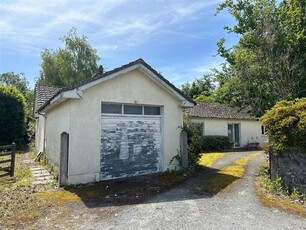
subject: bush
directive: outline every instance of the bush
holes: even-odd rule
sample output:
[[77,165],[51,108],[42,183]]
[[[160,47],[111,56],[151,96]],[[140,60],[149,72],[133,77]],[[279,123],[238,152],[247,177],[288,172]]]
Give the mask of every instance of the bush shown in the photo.
[[198,163],[202,149],[201,150],[202,144],[201,131],[199,126],[195,125],[190,125],[184,124],[183,129],[183,130],[187,132],[188,144],[188,167],[189,171],[194,171],[199,167]]
[[212,136],[207,135],[209,136],[203,136],[202,139],[202,150],[205,151],[220,151],[225,150],[231,147],[231,144],[229,138],[226,136],[210,135]]
[[0,145],[12,144],[10,143],[15,142],[20,146],[23,142],[23,137],[25,130],[25,99],[23,95],[18,91],[16,87],[12,86],[6,86],[0,85],[0,125],[1,129],[0,136]]
[[274,150],[278,152],[283,150],[289,147],[298,147],[306,149],[306,98],[303,98],[292,101],[282,101],[278,102],[275,106],[264,114],[261,118],[261,120],[267,128],[269,137],[272,137],[273,142],[272,140],[271,144]]

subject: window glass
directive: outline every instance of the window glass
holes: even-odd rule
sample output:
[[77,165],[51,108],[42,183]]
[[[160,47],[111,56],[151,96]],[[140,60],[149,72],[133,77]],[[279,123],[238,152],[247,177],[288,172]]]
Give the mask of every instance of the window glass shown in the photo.
[[126,105],[124,105],[124,114],[133,114],[142,115],[142,106]]
[[102,103],[102,113],[118,114],[121,114],[122,112],[122,107],[121,109],[122,105],[120,104],[110,104]]
[[160,107],[144,106],[144,115],[160,115]]

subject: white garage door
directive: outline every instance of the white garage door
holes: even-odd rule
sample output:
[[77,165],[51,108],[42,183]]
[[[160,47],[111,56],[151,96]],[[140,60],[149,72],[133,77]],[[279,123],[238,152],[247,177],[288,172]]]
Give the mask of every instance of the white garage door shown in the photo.
[[160,116],[144,116],[144,114],[140,116],[131,116],[119,115],[115,116],[102,114],[101,141],[101,180],[103,180],[133,176],[147,174],[161,171],[161,127]]

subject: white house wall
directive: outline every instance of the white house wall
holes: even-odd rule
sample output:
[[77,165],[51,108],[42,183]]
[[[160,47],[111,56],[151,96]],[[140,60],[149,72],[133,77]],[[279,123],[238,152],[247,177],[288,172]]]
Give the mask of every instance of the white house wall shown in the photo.
[[60,154],[60,136],[62,132],[66,132],[69,133],[70,119],[70,110],[69,101],[63,103],[56,107],[56,109],[49,110],[46,114],[45,125],[45,132],[46,146],[47,158],[49,159],[49,163],[57,170],[59,170]]
[[45,118],[41,115],[37,114],[36,117],[36,124],[35,141],[35,147],[38,152],[43,152],[44,150],[44,142],[45,136],[44,138],[45,126]]
[[[162,134],[162,172],[168,168],[173,169],[175,165],[169,166],[170,160],[179,153],[180,144],[179,140],[183,118],[182,108],[176,98],[168,93],[139,70],[135,70],[128,73],[102,83],[86,90],[83,93],[82,99],[70,99],[71,115],[69,135],[70,141],[68,174],[69,176],[68,183],[73,184],[86,183],[99,180],[100,168],[101,134],[101,102],[113,102],[129,104],[152,105],[157,105],[162,106],[162,119],[161,124]],[[58,136],[58,132],[53,134]]]
[[261,125],[260,121],[254,120],[248,120],[226,119],[220,119],[198,118],[193,118],[192,117],[191,122],[204,122],[204,135],[221,135],[228,136],[228,124],[240,124],[240,131],[241,145],[242,147],[248,143],[256,142],[260,143],[261,147],[267,143],[267,138],[266,136],[261,134]]

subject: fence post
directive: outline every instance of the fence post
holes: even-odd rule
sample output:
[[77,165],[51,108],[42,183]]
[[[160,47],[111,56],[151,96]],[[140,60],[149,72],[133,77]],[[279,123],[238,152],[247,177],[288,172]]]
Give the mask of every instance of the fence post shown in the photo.
[[11,173],[10,171],[11,175],[9,176],[13,177],[14,176],[15,164],[15,150],[16,146],[15,142],[12,143],[11,158]]
[[188,145],[187,138],[187,133],[186,131],[182,131],[180,137],[180,149],[182,161],[182,166],[183,168],[187,168],[188,166],[188,153],[187,149]]

